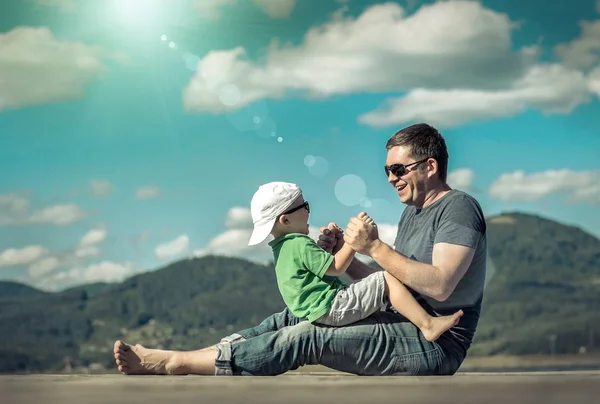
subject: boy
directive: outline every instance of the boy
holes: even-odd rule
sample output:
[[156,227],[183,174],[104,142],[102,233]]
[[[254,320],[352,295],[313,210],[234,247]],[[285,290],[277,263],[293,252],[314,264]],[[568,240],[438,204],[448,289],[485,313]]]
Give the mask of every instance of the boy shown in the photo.
[[[322,249],[308,236],[309,230],[308,219],[310,211],[308,202],[304,201],[301,189],[294,184],[282,182],[272,182],[261,186],[251,200],[251,211],[254,227],[248,245],[255,245],[265,240],[270,234],[275,238],[269,244],[273,251],[278,286],[284,302],[296,317],[318,324],[333,326],[344,326],[365,318],[377,311],[389,300],[396,310],[418,327],[428,341],[434,341],[443,333],[456,324],[463,313],[459,311],[450,316],[434,317],[429,315],[418,303],[401,282],[385,271],[380,271],[347,286],[337,278],[344,273],[350,264],[355,254],[354,250],[346,244],[333,256]],[[361,218],[371,226],[375,226],[373,220],[365,214]]]

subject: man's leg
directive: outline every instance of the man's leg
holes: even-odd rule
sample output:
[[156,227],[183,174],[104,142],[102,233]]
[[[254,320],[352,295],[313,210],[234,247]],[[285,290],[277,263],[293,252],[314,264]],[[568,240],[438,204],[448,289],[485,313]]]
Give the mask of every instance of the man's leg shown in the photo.
[[305,322],[278,330],[266,333],[236,344],[221,343],[216,345],[216,375],[252,375],[259,376],[278,375],[305,365],[320,364],[336,370],[361,375],[450,375],[455,373],[462,361],[447,354],[438,341],[428,342],[412,323],[400,320],[402,317],[393,313],[379,312],[361,321],[345,327],[324,327]]
[[361,375],[452,375],[458,370],[463,358],[456,358],[448,354],[440,345],[440,341],[428,342],[413,324],[402,320],[400,315],[387,312],[379,312],[359,322],[345,327],[322,327],[306,322],[265,333],[235,344],[225,342],[199,351],[179,352],[147,349],[139,346],[130,346],[119,341],[115,343],[115,359],[120,371],[127,374],[162,374],[247,375],[266,376],[278,375],[305,365],[320,364],[336,370]]
[[[214,374],[215,368],[216,350],[214,345],[195,351],[174,351],[151,349],[146,348],[140,345],[130,345],[121,341],[116,341],[114,345],[114,357],[120,372],[127,374],[168,374],[172,375],[181,374]],[[247,340],[256,336],[281,329],[287,326],[298,324],[300,320],[291,313],[287,307],[285,309],[266,318],[257,326],[239,331],[221,339],[221,343],[227,342],[231,344]]]
[[234,343],[247,340],[256,336],[269,332],[278,330],[287,326],[298,324],[301,321],[291,313],[287,307],[280,312],[272,315],[266,318],[257,326],[242,330],[225,337],[221,339],[221,342],[227,342]]

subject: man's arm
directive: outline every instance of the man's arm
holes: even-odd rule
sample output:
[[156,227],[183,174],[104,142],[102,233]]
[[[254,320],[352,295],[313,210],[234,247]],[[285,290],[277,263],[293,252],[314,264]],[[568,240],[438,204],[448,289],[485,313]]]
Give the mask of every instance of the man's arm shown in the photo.
[[353,280],[356,280],[364,278],[368,276],[373,273],[377,272],[378,270],[366,264],[355,257],[354,258],[345,273]]
[[370,256],[383,268],[402,282],[419,293],[440,301],[448,299],[470,266],[476,250],[486,231],[485,219],[478,203],[472,198],[465,196],[455,199],[447,208],[439,223],[433,242],[433,247],[431,264],[421,263],[411,259],[394,250],[379,239],[377,233],[374,238],[361,222],[353,217],[348,226],[347,235],[353,248],[359,252],[364,251]]
[[451,295],[460,280],[468,269],[474,255],[475,249],[464,246],[446,243],[438,243],[434,245],[431,265],[412,260],[396,251],[378,239],[373,248],[371,257],[384,269],[403,283],[420,294],[426,295],[438,301],[444,301]]

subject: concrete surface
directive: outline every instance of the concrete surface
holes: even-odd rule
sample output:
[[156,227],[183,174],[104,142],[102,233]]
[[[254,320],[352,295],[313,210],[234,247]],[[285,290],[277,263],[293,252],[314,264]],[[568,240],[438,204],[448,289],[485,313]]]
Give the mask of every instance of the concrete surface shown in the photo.
[[600,403],[600,372],[482,373],[461,373],[451,377],[360,377],[331,372],[327,373],[290,373],[275,377],[213,377],[191,376],[127,376],[115,374],[91,375],[0,375],[0,402],[4,404],[50,404],[141,403],[241,403],[245,404],[294,403],[370,404],[381,403],[433,403],[438,402],[468,404],[500,403],[513,404],[527,403],[546,404]]

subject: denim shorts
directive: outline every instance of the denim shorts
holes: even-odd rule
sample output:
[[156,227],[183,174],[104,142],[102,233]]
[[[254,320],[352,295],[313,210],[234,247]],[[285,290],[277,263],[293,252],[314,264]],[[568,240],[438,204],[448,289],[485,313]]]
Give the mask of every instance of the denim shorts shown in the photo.
[[332,326],[342,326],[354,323],[367,317],[380,310],[388,302],[385,293],[385,280],[383,271],[379,271],[357,281],[338,291],[328,312],[313,322],[317,324]]

